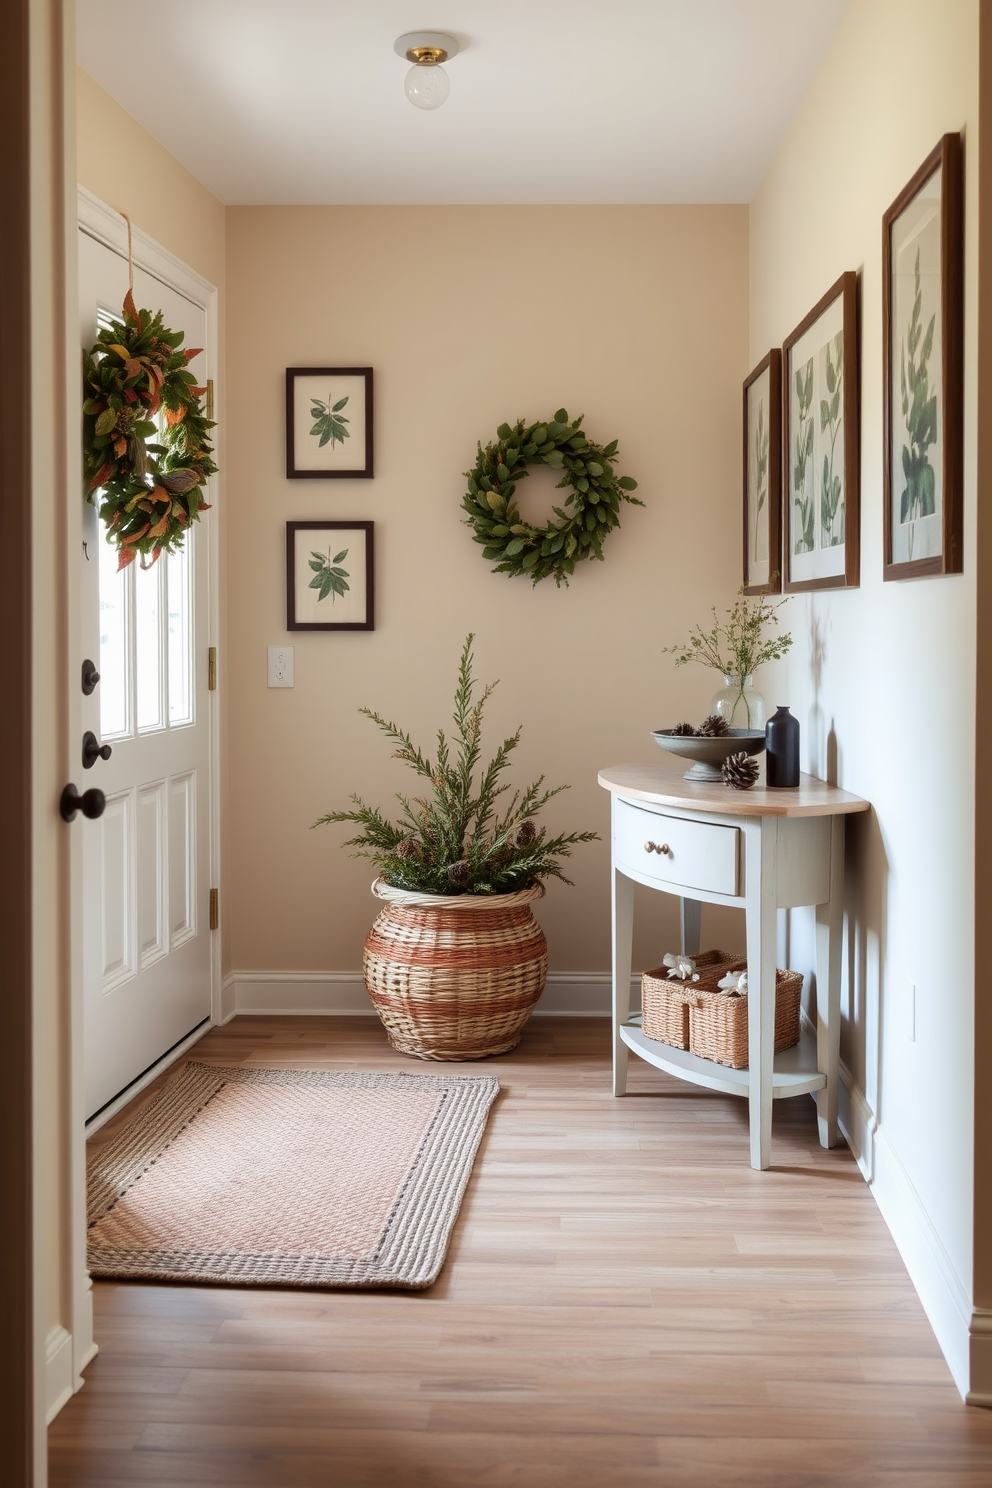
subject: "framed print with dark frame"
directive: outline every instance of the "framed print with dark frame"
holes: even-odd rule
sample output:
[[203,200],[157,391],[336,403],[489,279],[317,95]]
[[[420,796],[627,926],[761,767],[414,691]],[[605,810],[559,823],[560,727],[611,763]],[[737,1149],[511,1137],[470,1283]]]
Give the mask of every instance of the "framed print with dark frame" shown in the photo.
[[287,599],[287,629],[292,630],[374,630],[374,576],[373,523],[369,521],[315,521],[287,521],[286,528]]
[[369,368],[286,368],[286,439],[287,479],[371,479],[373,474],[373,370]]
[[777,593],[781,587],[781,353],[773,348],[743,382],[744,553],[743,592],[749,595]]
[[786,463],[784,529],[784,590],[791,592],[858,586],[860,571],[859,381],[856,272],[845,272],[789,336],[783,345],[783,450]]
[[963,571],[963,147],[959,134],[946,134],[883,216],[883,480],[884,544],[883,579],[890,580]]

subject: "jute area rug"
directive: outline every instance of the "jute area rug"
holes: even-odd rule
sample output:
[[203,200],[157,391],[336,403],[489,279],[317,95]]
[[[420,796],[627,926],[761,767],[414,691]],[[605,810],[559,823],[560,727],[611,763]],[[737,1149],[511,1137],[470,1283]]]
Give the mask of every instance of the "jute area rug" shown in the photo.
[[88,1165],[89,1266],[93,1276],[261,1286],[426,1288],[438,1275],[499,1080],[487,1077],[224,1068],[189,1062]]

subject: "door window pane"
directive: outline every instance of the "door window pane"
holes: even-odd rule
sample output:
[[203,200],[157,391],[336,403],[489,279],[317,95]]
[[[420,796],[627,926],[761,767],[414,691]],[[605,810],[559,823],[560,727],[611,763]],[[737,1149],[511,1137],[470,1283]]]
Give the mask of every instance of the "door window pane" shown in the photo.
[[100,634],[99,685],[101,734],[104,739],[125,736],[129,731],[127,665],[129,644],[128,599],[130,569],[117,572],[118,557],[116,548],[106,541],[106,526],[101,522],[98,529]]
[[168,632],[168,669],[169,721],[171,725],[187,724],[193,722],[192,653],[191,571],[193,532],[188,532],[185,537],[182,549],[167,557]]
[[143,570],[137,561],[128,570],[134,573],[135,619],[135,663],[137,728],[140,733],[164,727],[163,690],[163,584],[165,565],[160,561]]

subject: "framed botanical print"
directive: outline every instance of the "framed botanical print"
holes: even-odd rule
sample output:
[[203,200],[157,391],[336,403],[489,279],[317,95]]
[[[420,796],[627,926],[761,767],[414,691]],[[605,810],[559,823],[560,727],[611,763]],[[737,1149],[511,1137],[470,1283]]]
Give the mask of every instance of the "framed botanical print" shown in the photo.
[[286,524],[287,598],[287,629],[292,630],[374,630],[374,600],[373,523],[368,521],[292,521]]
[[883,421],[884,579],[890,580],[963,571],[963,148],[959,134],[946,134],[883,216]]
[[773,348],[745,380],[743,391],[744,550],[743,593],[751,595],[778,593],[781,586],[781,351]]
[[291,479],[371,479],[373,475],[373,372],[371,368],[287,368],[286,373],[286,429],[287,477]]
[[783,445],[786,467],[784,483],[784,587],[787,592],[858,586],[860,566],[859,436],[859,389],[857,325],[857,274],[845,272],[784,342],[783,353]]

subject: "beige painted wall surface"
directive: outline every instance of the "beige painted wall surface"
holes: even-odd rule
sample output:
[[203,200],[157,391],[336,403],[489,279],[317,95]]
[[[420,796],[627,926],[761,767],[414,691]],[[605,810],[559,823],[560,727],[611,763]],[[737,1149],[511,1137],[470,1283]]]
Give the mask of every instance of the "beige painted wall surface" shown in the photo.
[[[973,867],[975,606],[978,7],[974,0],[855,0],[754,202],[751,213],[751,361],[778,345],[844,269],[859,270],[862,302],[861,403],[862,578],[858,591],[795,598],[789,605],[789,622],[798,639],[789,667],[790,698],[804,728],[804,765],[822,775],[828,764],[828,733],[835,734],[838,783],[872,800],[875,814],[852,829],[851,947],[844,1057],[879,1129],[875,1148],[881,1174],[901,1188],[897,1206],[919,1224],[920,1254],[910,1267],[931,1310],[920,1267],[932,1265],[943,1278],[958,1350],[966,1334],[971,1278],[971,1221],[974,871]],[[965,571],[963,575],[900,583],[882,583],[881,216],[945,130],[966,135],[966,242]],[[823,647],[822,678],[817,692],[811,660],[815,643]],[[906,1226],[895,1233],[906,1255],[915,1244]],[[912,986],[916,987],[915,1042],[911,1020]],[[804,946],[803,927],[796,925],[793,945]]]
[[220,289],[224,285],[225,221],[223,204],[82,69],[76,68],[77,169],[79,182],[109,205],[131,217],[132,222]]
[[[714,686],[711,673],[675,672],[660,648],[733,594],[739,579],[739,400],[747,353],[747,214],[744,208],[618,208],[232,209],[228,211],[229,503],[228,583],[231,834],[227,929],[231,964],[238,970],[356,970],[373,909],[370,866],[342,851],[345,828],[308,829],[314,818],[358,794],[384,808],[413,781],[358,709],[363,703],[396,720],[427,746],[449,717],[457,657],[466,631],[476,631],[478,676],[502,679],[490,706],[489,743],[524,724],[517,776],[572,784],[546,813],[551,830],[594,828],[604,837],[572,858],[573,890],[553,884],[540,908],[555,971],[605,971],[609,960],[608,797],[595,783],[599,766],[654,757],[650,728],[703,716]],[[619,438],[622,470],[638,478],[645,509],[627,507],[600,563],[585,563],[567,590],[491,574],[460,515],[463,473],[503,419],[551,417],[562,404],[602,443]],[[283,418],[284,368],[372,365],[376,381],[376,478],[372,481],[286,481]],[[286,633],[285,521],[303,518],[372,518],[377,526],[375,633]],[[266,689],[266,645],[295,645],[296,688]],[[550,513],[551,481],[541,472],[521,496],[527,511]],[[643,960],[672,946],[671,914],[638,950]]]

